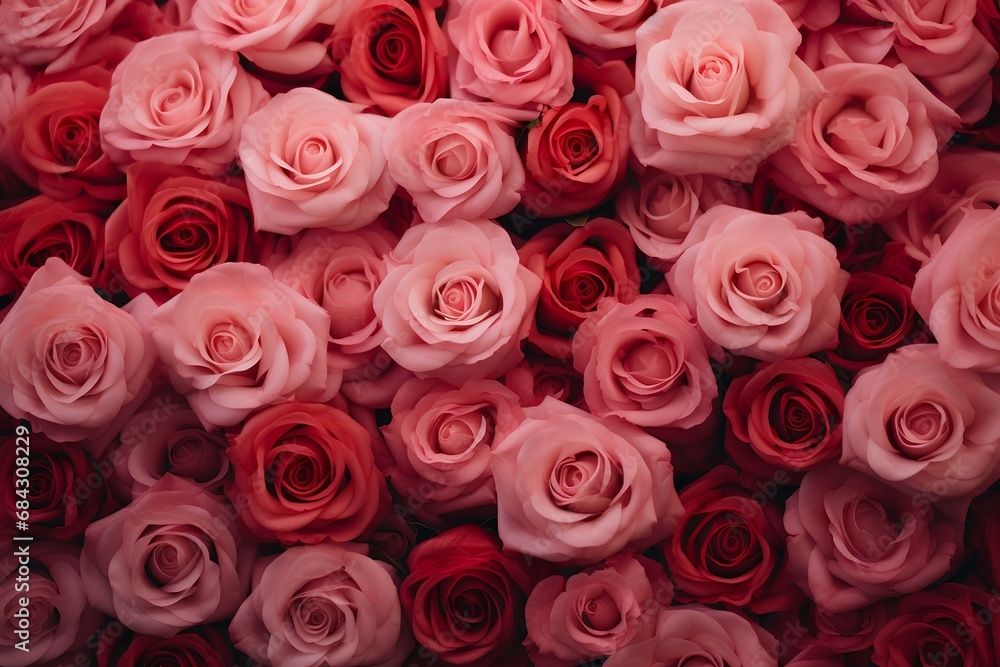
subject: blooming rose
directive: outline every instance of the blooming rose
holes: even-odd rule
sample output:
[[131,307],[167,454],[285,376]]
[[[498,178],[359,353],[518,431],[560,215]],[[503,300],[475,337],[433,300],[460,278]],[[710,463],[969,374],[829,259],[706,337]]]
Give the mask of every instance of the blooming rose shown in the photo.
[[773,216],[721,205],[713,208],[696,220],[689,236],[694,241],[667,273],[667,281],[673,293],[687,303],[701,328],[712,341],[736,353],[767,361],[803,356],[835,346],[841,299],[849,276],[839,268],[835,247],[821,236],[821,221],[799,212]]
[[614,654],[623,647],[652,638],[659,610],[669,604],[673,597],[673,586],[660,565],[641,556],[618,554],[597,565],[567,578],[557,575],[542,580],[532,590],[525,609],[528,634],[525,644],[529,649],[533,664],[539,667],[571,667],[592,659]]
[[995,383],[973,370],[952,368],[943,362],[937,345],[908,345],[890,355],[882,364],[867,369],[858,375],[846,398],[842,463],[875,476],[906,491],[923,491],[937,497],[970,497],[979,494],[1000,477],[1000,394]]
[[391,117],[415,103],[428,102],[447,95],[448,85],[447,57],[449,45],[434,13],[443,3],[438,0],[364,0],[347,4],[334,32],[332,50],[341,74],[340,83],[345,97],[352,102],[375,107]]
[[959,123],[958,116],[934,97],[903,64],[893,67],[864,63],[843,63],[818,70],[817,75],[828,93],[801,115],[796,124],[793,143],[772,157],[775,168],[772,177],[781,188],[848,224],[880,222],[895,217],[933,180],[938,171],[937,151],[949,140]]
[[33,67],[42,67],[58,61],[72,60],[72,54],[79,49],[88,37],[99,34],[108,28],[130,0],[53,0],[46,2],[32,2],[28,0],[13,0],[0,6],[0,55],[9,55],[26,65]]
[[400,595],[403,607],[412,624],[417,641],[443,662],[450,665],[491,665],[514,641],[516,630],[516,611],[520,610],[526,593],[531,587],[531,576],[525,564],[503,553],[498,539],[477,526],[464,525],[446,531],[416,546],[407,559],[409,574],[402,584]]
[[644,22],[637,32],[636,90],[624,99],[631,117],[631,145],[640,162],[678,175],[709,174],[750,182],[759,162],[792,140],[788,119],[818,91],[815,74],[794,54],[802,39],[786,13],[771,0],[690,0],[669,4]]
[[236,157],[240,129],[251,115],[265,104],[268,96],[260,84],[240,68],[237,54],[204,45],[198,32],[184,31],[164,35],[139,42],[114,71],[109,99],[101,114],[100,131],[105,153],[115,162],[152,161],[175,165],[183,164],[213,175],[225,172]]
[[330,315],[287,286],[274,280],[270,271],[264,267],[245,263],[230,263],[215,266],[193,277],[185,289],[154,312],[148,321],[153,340],[175,388],[185,395],[206,429],[237,424],[253,410],[281,400],[315,400],[333,395],[339,386],[339,376],[329,377],[324,353]]
[[367,225],[386,209],[395,188],[387,170],[381,142],[388,121],[382,117],[362,112],[362,106],[344,102],[313,88],[296,88],[290,92],[277,95],[243,125],[239,145],[239,158],[245,173],[257,229],[290,235],[307,228],[324,227],[340,231],[352,231]]
[[88,597],[95,608],[122,621],[124,625],[140,633],[169,637],[186,628],[230,618],[247,594],[256,545],[241,538],[231,513],[220,498],[183,479],[167,475],[126,508],[88,526],[80,568]]
[[453,48],[449,55],[451,93],[454,98],[474,100],[490,100],[505,106],[524,109],[526,118],[533,118],[542,105],[559,106],[569,101],[573,93],[573,63],[569,45],[560,29],[554,3],[547,0],[455,0],[449,3],[444,28]]
[[587,410],[584,398],[582,375],[567,363],[544,355],[529,355],[525,360],[507,372],[504,377],[504,384],[518,396],[522,407],[537,406],[548,396],[576,407]]
[[487,221],[473,222],[454,220],[433,225],[417,225],[406,231],[389,259],[389,272],[375,292],[373,304],[386,335],[383,347],[398,364],[422,377],[438,377],[456,383],[472,377],[497,376],[522,359],[518,344],[527,336],[540,282],[529,270],[521,266],[510,238],[502,228]]
[[674,487],[670,453],[663,443],[633,426],[615,419],[601,419],[554,399],[546,398],[538,407],[525,409],[526,419],[494,449],[492,465],[498,498],[498,530],[506,548],[554,562],[594,563],[629,546],[642,549],[671,535],[683,510]]
[[606,3],[589,0],[559,0],[557,7],[557,17],[560,27],[570,40],[603,52],[634,47],[636,40],[636,30],[660,5],[665,4],[662,0],[628,0],[618,3]]
[[125,309],[119,309],[98,296],[82,277],[59,258],[51,258],[36,273],[0,324],[0,407],[16,418],[31,420],[33,431],[41,431],[57,442],[76,441],[105,434],[117,419],[126,419],[150,389],[148,377],[155,359],[155,352],[132,312],[144,320],[153,306],[148,297],[136,299]]
[[800,358],[758,365],[752,374],[735,378],[728,389],[723,404],[723,411],[727,418],[726,449],[740,467],[756,475],[767,477],[776,469],[801,472],[839,457],[841,442],[841,424],[844,411],[844,391],[831,366],[811,358]]
[[121,632],[111,622],[105,629],[97,643],[97,667],[142,667],[146,665],[170,665],[174,667],[230,667],[237,664],[233,650],[225,634],[211,624],[180,632],[169,639],[148,635],[138,635],[129,631]]
[[433,223],[441,220],[495,218],[511,211],[520,200],[525,178],[513,137],[502,119],[482,106],[457,100],[441,99],[430,104],[418,103],[398,113],[389,124],[382,141],[391,177],[409,193],[423,221]]
[[884,601],[855,610],[837,613],[827,611],[816,605],[810,605],[808,626],[820,643],[831,648],[835,652],[839,654],[849,653],[855,655],[859,660],[863,655],[870,662],[871,648],[875,638],[889,620],[894,610],[894,601]]
[[240,431],[232,438],[228,454],[233,463],[235,481],[226,488],[227,495],[239,509],[241,520],[256,537],[288,545],[323,541],[347,542],[359,538],[374,528],[390,504],[384,477],[376,467],[368,432],[345,412],[322,404],[285,403],[266,408],[248,418]]
[[772,636],[756,624],[733,612],[712,609],[694,604],[662,608],[656,622],[655,635],[651,638],[621,649],[607,660],[605,667],[635,667],[649,665],[676,667],[702,662],[707,665],[731,667],[777,667],[778,644]]
[[874,478],[831,463],[806,472],[798,490],[787,500],[784,524],[789,536],[788,545],[789,572],[801,589],[819,605],[833,613],[855,610],[884,598],[897,597],[924,588],[946,575],[959,560],[962,542],[960,527],[925,498],[893,489]]
[[238,649],[269,666],[320,667],[324,665],[348,665],[356,667],[400,667],[413,645],[408,625],[403,619],[396,591],[397,583],[391,566],[371,559],[352,546],[319,544],[288,549],[277,556],[260,559],[254,566],[254,588],[231,621],[229,633]]

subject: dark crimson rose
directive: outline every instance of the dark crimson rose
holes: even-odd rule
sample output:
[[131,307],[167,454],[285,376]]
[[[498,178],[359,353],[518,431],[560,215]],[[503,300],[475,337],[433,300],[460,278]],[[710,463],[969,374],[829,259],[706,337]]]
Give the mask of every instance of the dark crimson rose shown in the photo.
[[214,626],[204,625],[182,631],[170,638],[165,638],[134,633],[128,630],[122,630],[120,623],[115,621],[104,628],[97,646],[97,667],[232,667],[237,664],[234,652],[226,635]]
[[873,643],[893,614],[895,600],[877,602],[872,605],[856,610],[837,613],[827,611],[813,604],[808,605],[809,610],[807,620],[808,625],[818,642],[828,647],[835,653],[844,655],[850,665],[870,665]]
[[729,388],[723,402],[723,411],[727,420],[726,449],[740,467],[753,474],[764,477],[772,475],[775,469],[802,472],[839,456],[841,449],[841,427],[845,393],[830,365],[811,358],[799,358],[758,365],[753,373],[735,378]]
[[531,577],[525,565],[504,554],[500,539],[477,526],[461,525],[417,545],[408,558],[409,573],[400,590],[403,607],[411,621],[417,642],[437,658],[440,664],[486,666],[499,663],[496,659],[514,645],[517,619],[522,614],[525,598],[532,585]]
[[572,367],[571,361],[562,361],[543,354],[528,354],[525,360],[506,373],[504,379],[506,386],[517,394],[523,407],[537,406],[548,396],[582,409],[587,409],[583,393],[583,376]]
[[748,609],[756,613],[767,613],[785,608],[801,596],[786,573],[785,532],[782,526],[782,510],[778,503],[763,501],[746,487],[737,470],[728,466],[718,466],[684,488],[679,495],[684,514],[671,540],[664,545],[665,557],[677,588],[676,599],[681,602],[722,603]]

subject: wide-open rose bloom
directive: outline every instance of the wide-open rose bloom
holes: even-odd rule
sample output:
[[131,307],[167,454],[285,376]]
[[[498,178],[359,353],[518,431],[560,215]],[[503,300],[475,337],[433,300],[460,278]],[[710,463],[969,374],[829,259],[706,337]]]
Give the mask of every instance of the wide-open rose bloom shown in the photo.
[[183,479],[168,474],[148,491],[125,508],[93,524],[87,529],[81,566],[86,591],[92,605],[104,613],[116,617],[134,631],[170,638],[182,629],[231,618],[249,591],[251,569],[257,550],[256,544],[244,540],[222,499]]
[[962,551],[962,528],[924,497],[895,490],[877,479],[832,463],[806,472],[798,490],[787,500],[784,524],[789,536],[788,546],[789,572],[802,590],[821,607],[834,612],[852,611],[886,598],[898,597],[926,587],[948,574],[957,563]]
[[362,547],[325,544],[290,548],[279,555],[258,560],[254,567],[253,590],[240,607],[229,627],[229,633],[237,649],[270,667],[318,667],[335,664],[356,667],[400,667],[414,644],[396,592],[398,582],[390,565],[368,558]]
[[114,162],[154,161],[175,165],[183,164],[208,174],[222,174],[235,161],[240,133],[249,116],[264,105],[268,97],[262,86],[240,67],[237,54],[206,45],[196,31],[183,31],[140,41],[114,71],[109,99],[101,114],[100,129],[103,150]]
[[644,22],[637,32],[636,91],[624,99],[631,115],[631,146],[640,162],[677,175],[710,174],[750,182],[762,160],[792,140],[792,124],[799,107],[810,102],[820,89],[815,74],[794,54],[802,39],[786,13],[771,0],[687,0],[665,6]]
[[337,392],[341,377],[328,374],[325,352],[330,315],[284,284],[277,282],[265,267],[244,263],[229,263],[215,266],[195,276],[183,291],[155,311],[149,318],[149,327],[157,350],[175,388],[185,395],[206,428],[235,425],[254,410],[278,401],[327,399]]
[[89,38],[107,29],[128,4],[128,0],[55,0],[47,2],[33,2],[29,0],[13,0],[0,6],[0,55],[8,55],[31,67],[44,67],[60,60],[63,66],[57,69],[65,69],[66,61],[72,62],[72,56]]
[[420,224],[407,230],[388,260],[389,272],[374,294],[374,306],[387,338],[381,345],[398,364],[422,377],[438,377],[454,383],[473,377],[494,377],[521,361],[520,343],[527,335],[541,281],[518,262],[517,252],[506,232],[492,221],[453,221],[436,224]]
[[736,353],[767,361],[803,356],[835,346],[840,313],[840,300],[850,276],[838,266],[835,247],[822,236],[822,222],[801,212],[771,216],[720,204],[697,219],[689,235],[693,241],[667,274],[667,281],[673,293],[682,299],[692,311],[699,326],[712,341]]
[[498,499],[498,530],[506,548],[554,562],[594,563],[629,546],[642,549],[671,535],[683,510],[674,487],[670,453],[665,444],[628,423],[612,418],[603,420],[552,398],[546,398],[538,407],[525,409],[526,419],[495,448],[492,464]]

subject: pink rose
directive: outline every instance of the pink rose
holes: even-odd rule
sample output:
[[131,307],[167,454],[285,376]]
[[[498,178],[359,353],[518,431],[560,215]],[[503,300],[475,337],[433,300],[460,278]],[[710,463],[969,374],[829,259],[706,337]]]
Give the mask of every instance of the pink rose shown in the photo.
[[325,665],[342,665],[356,667],[400,667],[413,646],[409,626],[403,618],[397,591],[398,581],[390,565],[373,560],[361,552],[362,547],[322,544],[291,548],[277,556],[263,558],[254,565],[253,589],[232,620],[229,633],[237,648],[267,666],[321,667]]
[[439,380],[411,379],[403,385],[392,401],[392,421],[381,429],[393,461],[384,471],[396,490],[405,498],[412,509],[437,517],[446,513],[493,505],[496,500],[490,465],[492,447],[506,437],[525,417],[515,394],[494,380],[471,380],[458,387]]
[[421,224],[408,229],[389,258],[389,272],[375,292],[373,304],[387,337],[382,346],[398,364],[422,377],[439,377],[456,384],[472,377],[491,377],[501,374],[523,358],[518,345],[527,335],[540,285],[538,278],[518,263],[517,253],[507,233],[496,224],[486,221],[471,222],[454,220],[433,225]]
[[712,403],[718,394],[718,388],[705,341],[687,307],[681,300],[669,295],[642,295],[626,305],[611,299],[602,300],[597,312],[586,319],[572,340],[574,367],[583,374],[585,398],[592,413],[599,417],[615,416],[642,427],[690,428],[704,422],[712,412]]
[[506,548],[553,562],[595,563],[629,546],[641,550],[671,535],[683,510],[674,487],[670,452],[662,442],[631,425],[616,419],[601,419],[549,397],[536,407],[525,409],[526,419],[494,448],[492,465],[498,500],[498,531]]
[[369,224],[388,207],[395,185],[389,175],[381,145],[388,119],[362,112],[363,107],[339,100],[328,94],[312,88],[296,88],[290,92],[277,95],[243,125],[239,145],[239,158],[245,173],[257,229],[290,235],[307,228],[323,227],[339,231],[352,231]]
[[996,381],[973,370],[952,368],[945,364],[936,345],[908,345],[893,353],[882,363],[860,373],[846,396],[842,464],[873,475],[902,490],[923,492],[934,498],[972,497],[982,492],[1000,477],[1000,395]]
[[449,54],[452,96],[459,99],[489,100],[508,107],[524,110],[525,119],[533,118],[543,105],[558,106],[570,101],[573,91],[573,64],[569,45],[559,26],[555,3],[550,0],[453,0],[448,7],[444,28],[454,48]]
[[668,5],[653,15],[637,30],[636,91],[624,99],[631,115],[631,144],[638,161],[677,175],[709,174],[750,182],[761,160],[792,141],[790,118],[819,89],[813,72],[794,54],[802,39],[786,13],[771,0],[689,0]]
[[798,490],[787,500],[784,523],[788,536],[789,572],[797,584],[818,605],[832,612],[852,611],[886,598],[897,597],[927,587],[950,572],[961,557],[962,541],[961,527],[931,504],[928,498],[892,489],[874,478],[832,463],[806,472]]
[[81,567],[85,589],[92,605],[102,612],[120,619],[124,625],[140,633],[169,637],[186,628],[231,618],[249,591],[250,572],[257,549],[256,544],[241,539],[231,512],[220,498],[185,480],[167,475],[129,506],[91,525],[86,532]]
[[339,386],[340,376],[328,376],[325,352],[330,315],[284,284],[277,282],[266,267],[243,263],[230,263],[215,266],[195,276],[183,291],[155,311],[148,320],[153,340],[175,388],[187,396],[192,408],[207,429],[237,424],[255,409],[280,401],[296,400],[307,401],[333,397]]
[[592,0],[558,0],[557,9],[557,18],[561,28],[569,39],[582,45],[603,52],[634,47],[636,42],[636,31],[649,16],[662,4],[662,0],[627,0],[615,3],[596,2]]
[[32,72],[21,64],[11,59],[0,56],[0,140],[1,142],[9,126],[9,119],[27,97],[34,78]]
[[83,440],[115,432],[114,421],[128,419],[150,388],[148,377],[155,360],[155,351],[133,314],[144,320],[154,306],[148,297],[136,299],[125,309],[119,309],[101,298],[83,279],[60,259],[51,258],[38,270],[0,324],[0,406],[13,417],[31,420],[33,430],[40,431],[59,442]]
[[779,187],[848,224],[875,223],[896,217],[933,180],[938,171],[938,150],[946,144],[959,124],[958,116],[938,100],[902,65],[892,67],[863,63],[845,63],[820,69],[817,75],[828,93],[797,118],[793,144],[771,157],[775,168],[771,175]]
[[669,605],[673,597],[673,588],[661,565],[644,557],[619,554],[609,558],[603,563],[566,578],[557,575],[541,580],[530,593],[525,610],[528,635],[525,644],[535,667],[571,667],[596,658],[612,655],[625,646],[652,638],[659,610]]
[[239,67],[238,55],[203,44],[199,32],[188,31],[169,34],[139,42],[114,71],[109,99],[101,115],[100,130],[105,153],[115,162],[156,161],[173,165],[183,164],[212,175],[226,172],[236,157],[240,129],[251,115],[265,104],[267,95],[262,86]]
[[691,244],[666,275],[672,292],[685,302],[694,314],[699,326],[712,341],[736,353],[767,361],[803,356],[835,346],[840,316],[840,300],[850,276],[838,266],[835,247],[822,236],[822,222],[801,212],[778,215],[761,214],[724,205],[713,208],[696,220],[690,233]]
[[526,177],[510,128],[484,105],[443,98],[430,104],[420,103],[403,110],[392,119],[383,137],[383,146],[392,178],[408,192],[423,220],[430,223],[453,219],[496,218],[511,211],[520,200]]
[[83,45],[88,37],[101,33],[109,27],[130,0],[51,0],[47,2],[34,2],[30,0],[9,0],[0,5],[0,55],[12,56],[22,63],[32,67],[43,67],[57,60],[64,60]]

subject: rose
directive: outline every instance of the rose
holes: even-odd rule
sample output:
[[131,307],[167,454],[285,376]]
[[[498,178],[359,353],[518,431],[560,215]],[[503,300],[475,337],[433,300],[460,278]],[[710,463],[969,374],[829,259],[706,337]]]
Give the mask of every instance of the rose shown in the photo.
[[477,526],[464,525],[446,531],[416,546],[407,559],[409,573],[399,591],[403,607],[411,621],[417,642],[448,665],[491,665],[514,641],[516,630],[516,610],[520,609],[527,591],[531,586],[531,575],[524,564],[502,553],[500,540]]
[[119,267],[132,288],[156,295],[163,301],[183,290],[193,276],[218,263],[249,261],[254,257],[250,203],[242,179],[234,179],[229,183],[205,177],[192,169],[140,162],[127,167],[127,198],[108,218],[106,228],[107,260],[112,266]]
[[448,43],[434,12],[442,5],[441,0],[366,0],[346,6],[344,15],[338,20],[333,36],[333,54],[341,74],[340,84],[346,98],[352,102],[375,107],[391,117],[416,103],[429,102],[448,94],[448,69],[447,65]]
[[641,295],[629,304],[621,304],[611,298],[604,299],[596,312],[586,319],[572,339],[573,365],[583,376],[585,398],[591,412],[598,417],[616,416],[641,427],[662,427],[689,428],[705,422],[712,412],[712,403],[719,392],[706,344],[685,304],[675,297],[667,295]]
[[1,143],[9,125],[10,118],[27,97],[32,85],[34,76],[28,69],[19,63],[0,56],[1,65],[0,70],[0,129],[0,141]]
[[82,2],[75,0],[54,0],[43,3],[30,2],[26,0],[16,0],[2,4],[0,11],[0,55],[10,55],[27,66],[40,67],[71,58],[73,54],[89,37],[105,31],[127,4],[129,0],[89,0]]
[[185,628],[230,618],[247,594],[250,581],[250,571],[257,549],[256,545],[241,538],[231,514],[220,498],[183,479],[167,474],[148,491],[123,509],[90,525],[86,533],[80,568],[90,603],[103,613],[116,617],[135,632],[170,638]]
[[959,123],[958,116],[934,97],[903,64],[893,67],[864,63],[843,63],[820,69],[817,75],[828,93],[805,111],[796,122],[793,144],[771,157],[776,168],[771,174],[778,186],[848,224],[875,223],[896,217],[933,180],[938,170],[937,152],[949,140]]
[[567,578],[557,575],[542,580],[533,588],[527,602],[525,612],[528,636],[525,642],[534,665],[538,667],[569,667],[597,658],[612,655],[625,646],[650,639],[659,610],[670,604],[673,597],[673,587],[660,565],[644,557],[620,554],[611,557],[604,562]]
[[364,548],[329,544],[319,544],[288,549],[279,555],[261,559],[254,566],[254,588],[230,623],[230,636],[238,649],[269,666],[299,665],[303,667],[319,667],[325,664],[353,665],[359,667],[400,667],[413,645],[412,637],[402,615],[396,591],[397,583],[391,566],[371,559],[359,551]]
[[897,597],[926,587],[949,573],[959,560],[962,547],[960,527],[931,503],[928,498],[895,490],[874,478],[833,463],[806,472],[798,490],[787,500],[784,523],[788,536],[789,572],[796,583],[817,604],[832,612],[852,611],[886,598]]
[[677,175],[708,174],[751,182],[760,161],[792,141],[790,121],[820,88],[814,73],[794,54],[802,39],[786,13],[773,2],[765,0],[713,0],[709,2],[691,0],[669,4],[644,22],[637,32],[636,90],[624,98],[631,117],[631,145],[639,162]]
[[577,57],[574,61],[574,86],[577,100],[544,111],[538,124],[529,130],[522,150],[527,174],[525,201],[529,209],[534,208],[533,203],[548,200],[536,213],[548,217],[580,213],[596,207],[614,193],[623,180],[628,160],[628,134],[629,116],[620,98],[633,90],[632,76],[625,64],[617,61],[598,66],[588,59]]
[[150,315],[148,326],[156,348],[175,389],[185,395],[206,429],[237,424],[254,410],[278,401],[298,400],[305,401],[332,397],[339,387],[340,376],[328,374],[324,352],[330,323],[330,315],[285,285],[276,281],[266,267],[242,263],[228,263],[214,266],[193,277],[185,289]]
[[849,275],[840,269],[834,246],[821,236],[821,222],[800,212],[772,216],[721,205],[711,209],[696,220],[689,234],[691,243],[666,275],[672,293],[684,301],[694,314],[699,326],[712,341],[736,353],[767,361],[803,356],[835,346],[841,299]]
[[727,419],[726,449],[740,467],[758,476],[767,477],[772,475],[775,469],[799,473],[836,458],[840,455],[844,406],[844,391],[831,367],[815,359],[801,358],[758,365],[752,374],[735,378],[728,389],[723,404],[723,411]]
[[808,623],[818,642],[828,647],[837,654],[849,654],[849,664],[857,664],[870,663],[873,641],[894,613],[895,601],[890,602],[881,602],[852,611],[837,613],[829,612],[815,605],[810,605]]
[[523,407],[537,406],[548,396],[578,408],[589,411],[584,400],[582,375],[566,363],[544,355],[530,355],[522,362],[507,372],[504,377],[504,384],[517,395]]
[[515,393],[493,380],[471,380],[458,387],[439,380],[411,379],[402,385],[391,404],[392,421],[381,429],[393,462],[383,470],[394,487],[415,509],[436,517],[446,513],[493,505],[496,501],[490,465],[492,446],[506,436],[524,417]]
[[796,655],[791,661],[787,663],[786,667],[843,667],[845,660],[831,649],[820,642],[816,641],[811,643]]
[[741,482],[737,469],[724,465],[716,467],[684,488],[679,496],[684,512],[671,539],[664,547],[664,553],[677,590],[677,599],[682,602],[722,603],[764,614],[786,608],[794,601],[797,592],[786,571],[785,539],[780,508],[773,503],[759,502]]
[[450,84],[452,97],[477,101],[483,99],[516,109],[523,109],[526,120],[533,118],[542,105],[559,106],[569,101],[573,92],[573,64],[569,45],[558,24],[554,3],[544,0],[458,0],[449,3],[443,28],[454,49],[449,55]]
[[455,100],[440,99],[430,104],[418,103],[398,113],[389,124],[382,141],[391,177],[409,193],[421,217],[429,223],[453,219],[496,218],[511,211],[520,200],[525,177],[513,137],[501,118],[482,106]]
[[640,279],[634,244],[622,224],[607,218],[594,218],[581,228],[559,223],[548,226],[533,236],[519,251],[522,264],[542,280],[542,289],[529,340],[549,355],[568,359],[572,356],[571,336],[580,326],[588,314],[596,310],[602,298],[612,297],[623,303],[630,303],[638,296]]
[[180,632],[168,639],[147,635],[139,635],[129,632],[120,633],[111,631],[113,626],[108,625],[97,643],[97,667],[138,667],[161,664],[176,667],[230,667],[237,664],[227,637],[214,626],[207,625]]
[[321,541],[348,542],[362,537],[373,529],[389,506],[388,490],[383,476],[376,466],[368,432],[344,411],[321,404],[285,403],[266,408],[248,418],[240,431],[230,438],[231,445],[227,453],[233,464],[236,479],[226,487],[226,494],[239,509],[241,521],[258,538],[283,544],[316,543]]
[[806,0],[775,0],[786,12],[798,28],[804,27],[811,31],[820,32],[834,24],[839,17],[841,8],[838,3],[830,2],[810,2]]
[[438,377],[456,384],[473,377],[497,376],[521,360],[519,344],[527,335],[540,281],[527,269],[521,266],[510,238],[500,227],[487,221],[468,222],[455,220],[436,224],[420,224],[407,230],[388,259],[389,271],[375,292],[373,304],[386,336],[382,346],[398,364],[422,377]]
[[183,31],[152,38],[138,43],[114,70],[108,102],[101,115],[100,130],[104,152],[116,163],[147,161],[189,166],[209,175],[217,175],[226,171],[236,157],[240,129],[251,115],[265,104],[268,96],[260,84],[240,68],[237,54],[203,44],[199,32]]
[[126,419],[136,408],[150,388],[148,377],[155,359],[155,353],[134,314],[143,320],[153,306],[148,297],[136,299],[125,309],[120,309],[101,299],[81,276],[59,259],[51,258],[33,277],[0,324],[0,407],[16,418],[30,420],[33,431],[40,431],[59,442],[98,438],[116,432],[115,421]]
[[525,409],[526,419],[494,448],[492,466],[498,499],[498,530],[506,548],[554,562],[592,564],[629,546],[640,550],[671,535],[683,510],[674,488],[670,452],[663,443],[631,425],[615,419],[598,419],[588,413],[548,397],[537,407]]
[[592,0],[559,0],[557,7],[557,17],[560,27],[570,40],[603,52],[632,47],[636,44],[636,31],[662,3],[654,0],[628,0],[624,2],[611,4],[596,2]]
[[893,353],[883,363],[860,372],[847,395],[844,408],[843,454],[840,463],[875,476],[905,491],[917,491],[944,498],[969,498],[982,492],[1000,477],[1000,395],[994,382],[973,370],[951,368],[944,362],[937,345],[908,345]]
[[736,613],[707,608],[700,605],[692,604],[661,609],[656,623],[655,634],[652,638],[621,649],[607,660],[605,667],[645,667],[650,666],[680,667],[702,661],[706,664],[739,667],[777,667],[778,644],[771,635],[754,623]]
[[382,117],[362,112],[362,106],[344,102],[313,88],[297,88],[279,95],[249,117],[243,126],[239,142],[239,158],[245,173],[257,230],[292,234],[307,228],[324,227],[338,231],[353,231],[370,223],[387,208],[395,187],[386,168],[386,159],[381,148],[381,140],[388,121]]

